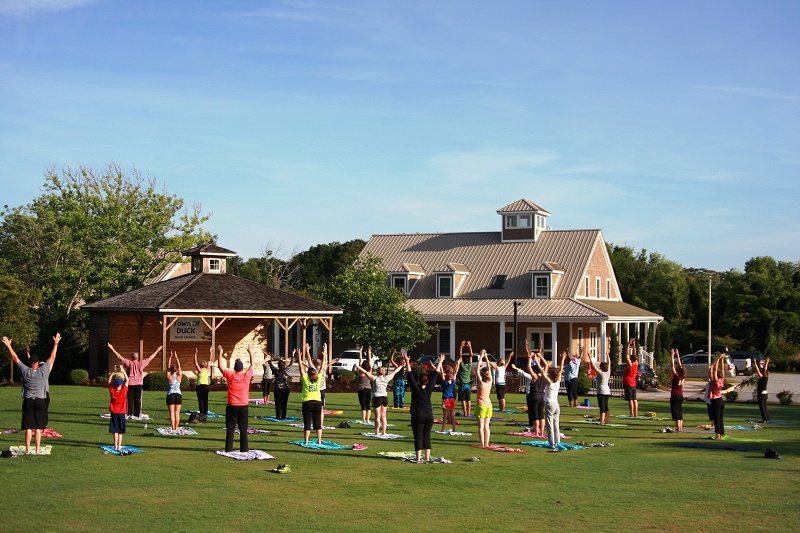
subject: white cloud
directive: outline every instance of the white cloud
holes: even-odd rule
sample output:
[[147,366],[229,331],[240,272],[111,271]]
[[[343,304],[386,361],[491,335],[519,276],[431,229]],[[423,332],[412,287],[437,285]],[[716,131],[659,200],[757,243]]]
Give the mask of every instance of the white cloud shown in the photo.
[[40,13],[49,13],[69,10],[89,6],[99,0],[0,0],[0,14],[22,17],[34,15]]

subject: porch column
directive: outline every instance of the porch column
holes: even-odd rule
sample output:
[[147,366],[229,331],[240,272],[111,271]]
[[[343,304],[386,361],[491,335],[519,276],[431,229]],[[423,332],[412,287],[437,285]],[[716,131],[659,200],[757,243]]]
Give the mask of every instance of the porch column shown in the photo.
[[551,322],[552,349],[552,356],[554,365],[558,360],[558,352],[557,329],[557,322],[553,321],[555,322]]
[[601,321],[600,332],[601,337],[600,342],[600,353],[598,359],[601,362],[607,359],[606,353],[607,353],[606,343],[607,335],[607,325],[606,321]]
[[505,342],[505,321],[501,320],[499,323],[499,352],[497,356],[498,360],[501,358],[505,360],[506,359],[505,354],[506,349]]

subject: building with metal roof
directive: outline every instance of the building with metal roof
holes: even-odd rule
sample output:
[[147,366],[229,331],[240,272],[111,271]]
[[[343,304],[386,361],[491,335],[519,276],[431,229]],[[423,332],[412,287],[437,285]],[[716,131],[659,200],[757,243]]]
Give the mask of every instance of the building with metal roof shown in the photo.
[[444,353],[454,355],[461,340],[471,340],[475,349],[485,348],[494,355],[507,356],[515,347],[515,340],[527,339],[532,347],[543,346],[545,355],[554,358],[559,351],[566,349],[573,353],[585,350],[597,359],[608,352],[612,327],[619,334],[624,323],[627,331],[643,330],[653,335],[662,316],[623,302],[601,230],[552,230],[547,223],[551,213],[526,198],[497,210],[501,226],[500,231],[486,232],[372,235],[361,254],[380,257],[388,273],[387,283],[408,293],[408,305],[419,311],[427,321],[438,328],[434,338],[411,351],[418,354]]

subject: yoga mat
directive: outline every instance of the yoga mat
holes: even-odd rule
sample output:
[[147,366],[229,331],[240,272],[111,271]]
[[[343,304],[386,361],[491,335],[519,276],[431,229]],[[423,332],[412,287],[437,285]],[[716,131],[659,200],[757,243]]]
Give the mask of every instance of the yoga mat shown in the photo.
[[498,408],[493,408],[493,412],[502,412],[512,414],[520,414],[523,412],[522,411],[514,409],[507,409],[503,411],[502,411]]
[[703,443],[680,443],[675,445],[678,447],[694,448],[707,449],[730,450],[737,451],[757,451],[761,448],[748,447],[744,446],[724,445],[719,445]]
[[4,428],[2,431],[3,434],[9,434],[18,433],[18,430],[15,428]]
[[[150,416],[146,414],[142,414],[141,417],[135,417],[130,415],[126,416],[127,421],[128,420],[136,420],[147,421],[152,420]],[[105,419],[110,419],[111,417],[110,413],[100,414],[100,418]]]
[[[523,441],[525,442],[520,442],[520,444],[548,449],[554,448],[546,441]],[[555,448],[561,451],[572,450],[577,450],[584,449],[584,446],[576,445],[572,445],[564,443],[559,443]]]
[[[263,434],[273,436],[280,436],[280,433],[275,432],[259,428],[251,427],[247,427],[247,434]],[[238,434],[240,433],[238,428],[239,427],[235,428],[235,433]]]
[[[286,425],[294,427],[304,428],[304,424],[300,423],[291,423]],[[322,426],[323,431],[324,430],[332,430],[336,429],[336,427],[328,426]]]
[[116,450],[113,445],[100,445],[99,448],[103,450],[107,453],[118,455],[122,455],[122,451],[126,454],[139,453],[144,453],[144,450],[138,448],[133,446],[122,446],[120,450]]
[[393,434],[377,434],[366,432],[362,432],[361,435],[364,436],[384,440],[388,440],[406,438],[405,436]]
[[[587,420],[578,420],[574,421],[570,421],[567,423],[582,423],[587,424],[600,425],[599,421]],[[605,427],[626,427],[629,425],[625,424],[619,424],[610,423],[602,425]]]
[[641,416],[633,417],[626,415],[613,415],[614,418],[624,419],[637,420],[655,420],[657,421],[670,420],[670,418],[648,417],[645,417]]
[[[359,420],[350,420],[349,423],[354,424],[355,424],[374,427],[374,425],[375,425],[373,421],[367,422],[366,422]],[[387,427],[394,427],[394,424],[387,424]]]
[[[798,425],[798,424],[790,422],[780,421],[773,421],[771,420],[766,422],[767,424],[774,425],[790,426],[794,426]],[[748,420],[748,422],[761,424],[762,422],[763,421],[757,420]]]
[[[442,420],[437,418],[434,418],[434,423],[437,424],[441,424],[442,422]],[[460,421],[455,421],[456,426],[457,425],[460,425]]]
[[47,428],[42,431],[42,437],[55,438],[60,438],[63,436],[50,428]]
[[323,410],[323,414],[326,415],[336,416],[341,415],[345,412],[341,410]]
[[443,431],[439,430],[435,430],[435,433],[446,435],[455,436],[472,436],[472,433],[468,433],[459,431],[447,430]]
[[[471,419],[475,419],[478,418],[474,415],[465,416],[465,415],[456,412],[456,416],[459,417]],[[490,421],[504,421],[505,419],[506,418],[498,417],[491,417]]]
[[267,460],[274,459],[274,457],[267,453],[260,450],[252,450],[245,452],[237,451],[227,452],[221,451],[216,451],[216,454],[237,460]]
[[[219,414],[209,411],[206,416],[208,418],[221,418],[224,416],[220,414]],[[182,411],[181,413],[183,414],[190,415],[195,412],[200,412],[196,411]]]
[[254,418],[256,418],[272,422],[281,423],[297,422],[301,420],[299,417],[293,416],[288,416],[284,419],[279,419],[272,416],[258,416]]
[[483,447],[477,444],[470,445],[475,448],[484,449],[494,451],[512,453],[514,452],[519,453],[524,453],[524,450],[521,449],[497,445],[491,445]]
[[353,448],[350,446],[341,445],[332,441],[323,440],[321,445],[311,441],[306,445],[303,440],[296,440],[294,441],[286,441],[290,444],[298,445],[302,447],[310,449],[323,450],[330,450],[349,449]]
[[[9,449],[14,456],[22,455],[26,455],[25,450],[25,446],[10,446]],[[38,455],[51,455],[52,450],[52,446],[46,445],[48,446],[41,446]],[[31,451],[30,455],[36,455],[35,448],[34,446],[31,446]]]
[[[413,463],[416,463],[416,454],[413,452],[379,452],[377,455],[392,459],[397,459],[402,460]],[[443,457],[433,458],[429,461],[420,460],[420,463],[429,463],[452,464],[452,461],[448,460]]]
[[[528,431],[524,432],[506,432],[505,434],[509,435],[526,437],[546,439],[548,435],[544,434],[538,434]],[[559,434],[561,439],[569,439],[573,437],[567,436],[563,434]]]
[[[263,398],[253,398],[255,399],[250,399],[249,402],[258,405],[264,405],[264,403]],[[268,405],[274,405],[274,401],[270,401],[269,400]]]
[[176,430],[172,430],[171,428],[161,427],[155,429],[158,433],[164,436],[184,436],[195,435],[199,434],[192,428],[188,427],[180,427]]
[[[600,407],[592,406],[587,406],[585,405],[581,404],[573,408],[583,409],[598,410],[599,408]],[[569,408],[571,407],[568,405],[560,405],[560,407]]]
[[410,407],[387,407],[387,409],[392,410],[406,411],[410,411]]

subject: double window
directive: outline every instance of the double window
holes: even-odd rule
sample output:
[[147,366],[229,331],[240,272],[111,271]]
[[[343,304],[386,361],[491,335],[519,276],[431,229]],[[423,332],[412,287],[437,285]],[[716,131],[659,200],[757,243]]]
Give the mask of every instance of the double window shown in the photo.
[[505,215],[505,227],[509,229],[527,229],[532,227],[531,219],[531,215]]

